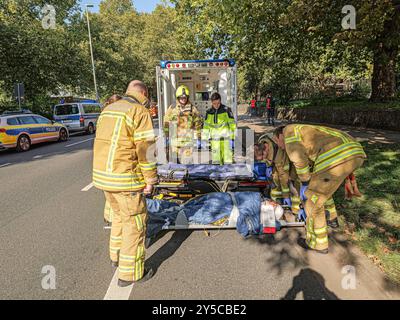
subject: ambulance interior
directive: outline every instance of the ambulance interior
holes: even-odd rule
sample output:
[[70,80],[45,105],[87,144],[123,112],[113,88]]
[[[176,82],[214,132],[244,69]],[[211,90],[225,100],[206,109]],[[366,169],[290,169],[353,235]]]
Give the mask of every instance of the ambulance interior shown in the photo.
[[216,92],[220,93],[222,99],[222,103],[231,108],[236,118],[236,113],[235,80],[232,68],[219,69],[221,68],[209,68],[199,69],[195,69],[175,70],[161,69],[161,81],[160,85],[162,89],[160,102],[161,119],[170,105],[176,105],[175,90],[181,85],[186,85],[190,91],[190,100],[204,118],[207,110],[211,107],[211,97],[212,93]]

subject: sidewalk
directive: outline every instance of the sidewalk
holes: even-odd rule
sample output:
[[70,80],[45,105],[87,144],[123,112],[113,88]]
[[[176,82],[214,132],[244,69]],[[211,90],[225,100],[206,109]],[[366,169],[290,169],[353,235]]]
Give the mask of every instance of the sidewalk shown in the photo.
[[[348,133],[354,137],[360,142],[364,141],[368,141],[371,143],[381,143],[385,144],[400,143],[400,132],[392,131],[363,128],[358,128],[349,126],[345,126],[328,124],[320,124],[330,127],[339,129],[344,131]],[[276,121],[275,127],[268,125],[266,120],[256,117],[251,117],[247,115],[239,115],[239,127],[248,127],[254,130],[256,134],[260,134],[264,133],[271,132],[278,126],[283,124],[287,124],[287,122]]]

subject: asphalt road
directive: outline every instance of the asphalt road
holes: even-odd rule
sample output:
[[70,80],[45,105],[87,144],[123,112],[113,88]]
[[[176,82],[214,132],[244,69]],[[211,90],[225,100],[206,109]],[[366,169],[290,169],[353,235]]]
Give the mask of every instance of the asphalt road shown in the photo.
[[[151,281],[121,290],[115,286],[115,276],[108,257],[108,241],[109,231],[103,229],[103,216],[104,196],[98,189],[90,188],[91,176],[93,136],[78,135],[63,143],[53,143],[35,146],[27,153],[17,153],[13,151],[0,152],[0,250],[1,262],[0,285],[0,299],[203,299],[349,299],[392,298],[390,288],[379,271],[345,242],[333,245],[333,254],[322,257],[314,253],[305,253],[297,243],[298,238],[302,236],[303,230],[294,229],[281,231],[277,236],[243,239],[234,231],[213,231],[209,237],[202,231],[181,231],[164,233],[147,251],[147,263],[157,271]],[[343,267],[350,263],[358,268],[357,289],[345,290],[342,285]],[[54,282],[47,277],[55,270],[55,288],[45,286]]]

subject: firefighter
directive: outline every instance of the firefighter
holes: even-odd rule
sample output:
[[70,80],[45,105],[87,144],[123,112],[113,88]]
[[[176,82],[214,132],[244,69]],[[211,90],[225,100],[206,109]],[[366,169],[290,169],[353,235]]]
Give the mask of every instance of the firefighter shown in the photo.
[[[107,198],[105,202],[104,213],[104,219],[105,227],[111,227],[113,212],[109,202],[108,203]],[[107,101],[103,104],[102,109],[103,110],[109,105],[123,98],[120,95],[116,94],[114,94],[106,100]]]
[[235,138],[236,125],[232,110],[221,103],[221,95],[216,92],[211,95],[212,106],[206,113],[206,117],[203,132],[203,139],[210,141],[212,156],[212,164],[220,164],[220,165],[233,163],[234,137]]
[[328,237],[327,224],[324,206],[347,177],[363,164],[366,155],[361,145],[349,135],[339,130],[314,125],[293,124],[277,128],[274,133],[274,139],[280,148],[286,150],[290,160],[293,164],[301,181],[300,194],[301,200],[305,202],[307,236],[304,245],[307,249],[311,249],[324,254],[328,253]]
[[94,144],[93,175],[93,185],[104,192],[105,196],[113,211],[113,217],[110,240],[110,257],[113,266],[118,267],[118,285],[122,287],[130,285],[134,282],[148,280],[153,274],[153,269],[144,269],[145,253],[145,238],[147,214],[146,204],[144,195],[152,192],[153,186],[157,181],[155,157],[155,136],[149,111],[146,107],[149,101],[147,87],[141,82],[137,80],[129,84],[125,97],[107,106],[100,115],[97,125],[96,138]]
[[267,172],[267,176],[271,176],[273,182],[273,186],[271,190],[271,199],[276,202],[281,199],[282,204],[290,208],[295,215],[299,212],[300,199],[294,188],[293,181],[294,178],[290,169],[290,162],[286,152],[278,147],[275,142],[266,135],[259,138],[259,142],[266,144],[264,154],[266,155],[265,160],[269,168],[272,168],[271,174]]
[[266,102],[266,108],[267,118],[268,124],[273,124],[271,125],[275,126],[275,113],[276,103],[274,98],[273,97],[271,92],[270,91],[267,93]]
[[194,145],[193,140],[196,139],[198,150],[201,146],[201,138],[202,118],[196,107],[192,105],[189,98],[190,94],[188,87],[184,85],[180,85],[176,91],[176,106],[170,106],[165,114],[164,123],[164,133],[166,137],[167,146],[170,147],[171,158],[179,163],[189,164],[193,162],[193,151]]

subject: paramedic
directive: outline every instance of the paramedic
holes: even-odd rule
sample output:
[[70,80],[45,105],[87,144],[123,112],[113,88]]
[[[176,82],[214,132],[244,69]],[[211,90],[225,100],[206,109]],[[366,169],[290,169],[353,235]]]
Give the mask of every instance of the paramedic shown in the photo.
[[145,249],[144,245],[147,219],[147,210],[144,195],[152,192],[153,186],[157,181],[155,157],[155,142],[155,138],[150,114],[146,106],[149,101],[147,87],[141,82],[137,80],[129,84],[125,97],[107,106],[100,115],[97,125],[96,138],[94,144],[93,175],[94,186],[104,191],[105,196],[113,211],[113,218],[109,247],[112,266],[118,266],[118,286],[127,286],[140,280],[144,281],[150,278],[154,272],[150,269],[145,270],[144,266],[145,256]]
[[234,137],[235,138],[236,125],[232,110],[221,103],[221,97],[219,93],[215,92],[211,97],[212,106],[206,113],[206,117],[203,132],[203,139],[210,141],[212,156],[212,163],[221,165],[233,163]]
[[167,147],[170,147],[172,158],[170,160],[177,160],[177,163],[188,164],[193,163],[193,151],[194,145],[193,141],[194,135],[197,142],[197,148],[201,148],[201,138],[202,118],[196,107],[192,105],[189,98],[190,94],[188,87],[184,85],[180,85],[176,91],[176,106],[170,106],[165,114],[164,123],[164,133],[166,137]]
[[328,232],[324,206],[347,177],[363,164],[366,155],[361,145],[345,132],[327,127],[314,125],[292,124],[285,127],[280,127],[275,130],[273,138],[280,148],[286,150],[289,158],[293,164],[301,181],[300,196],[302,201],[305,201],[305,211],[307,215],[306,226],[307,224],[306,239],[303,245],[308,249],[313,249],[320,253],[328,253]]

